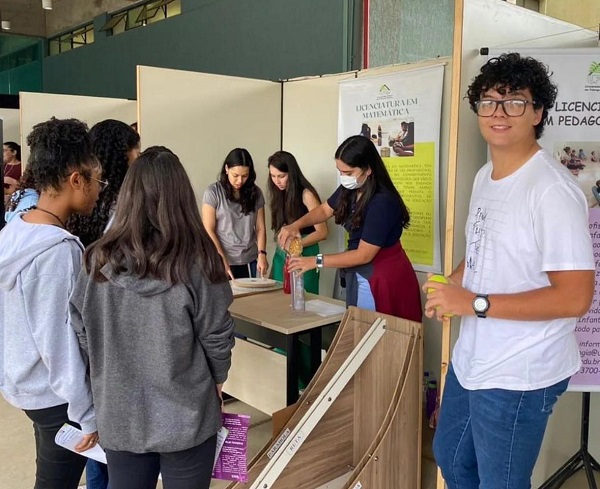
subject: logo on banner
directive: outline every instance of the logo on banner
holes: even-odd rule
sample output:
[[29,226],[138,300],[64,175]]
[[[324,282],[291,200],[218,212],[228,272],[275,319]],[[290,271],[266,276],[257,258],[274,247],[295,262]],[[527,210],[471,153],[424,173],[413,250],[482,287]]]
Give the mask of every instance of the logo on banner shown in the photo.
[[376,100],[384,100],[393,99],[393,95],[392,91],[387,84],[382,84],[379,89],[379,93],[377,97],[376,96]]
[[596,91],[600,90],[600,62],[592,62],[589,68],[588,72],[587,81],[588,83],[585,88],[586,91]]

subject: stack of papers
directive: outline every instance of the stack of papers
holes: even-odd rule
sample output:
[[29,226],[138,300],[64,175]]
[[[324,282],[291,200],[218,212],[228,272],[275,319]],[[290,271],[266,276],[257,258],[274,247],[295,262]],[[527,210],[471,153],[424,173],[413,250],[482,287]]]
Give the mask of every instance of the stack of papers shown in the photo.
[[318,315],[323,317],[327,317],[340,314],[344,314],[346,310],[345,306],[341,306],[333,304],[317,299],[318,300],[311,300],[306,302],[305,306],[305,310],[312,312]]

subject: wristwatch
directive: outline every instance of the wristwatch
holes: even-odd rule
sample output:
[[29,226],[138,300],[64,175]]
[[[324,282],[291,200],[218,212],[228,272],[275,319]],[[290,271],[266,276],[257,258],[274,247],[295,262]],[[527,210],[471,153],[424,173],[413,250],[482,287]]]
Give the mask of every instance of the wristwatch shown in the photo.
[[487,312],[490,307],[490,303],[487,295],[483,294],[479,294],[472,300],[472,306],[474,311],[478,318],[487,318]]
[[263,254],[263,255],[267,256],[267,251],[265,250],[259,250],[259,254]]
[[323,268],[324,264],[323,259],[323,255],[321,254],[317,254],[316,257],[316,265],[317,269],[319,269]]

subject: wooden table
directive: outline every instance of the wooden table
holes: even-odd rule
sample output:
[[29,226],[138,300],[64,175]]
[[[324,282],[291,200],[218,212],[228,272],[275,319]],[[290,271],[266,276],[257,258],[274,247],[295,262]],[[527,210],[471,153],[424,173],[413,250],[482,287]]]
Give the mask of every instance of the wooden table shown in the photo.
[[[292,311],[290,305],[291,297],[278,290],[248,296],[235,298],[230,308],[230,312],[236,324],[236,333],[248,339],[237,338],[233,352],[232,367],[223,390],[232,396],[269,414],[296,402],[298,398],[298,376],[300,356],[300,334],[310,334],[311,376],[317,371],[321,361],[322,327],[339,323],[343,317],[342,313],[324,317],[309,311],[298,312]],[[306,293],[306,302],[316,299],[332,304],[345,307],[343,302],[326,297]],[[253,340],[286,351],[286,356],[252,342]]]

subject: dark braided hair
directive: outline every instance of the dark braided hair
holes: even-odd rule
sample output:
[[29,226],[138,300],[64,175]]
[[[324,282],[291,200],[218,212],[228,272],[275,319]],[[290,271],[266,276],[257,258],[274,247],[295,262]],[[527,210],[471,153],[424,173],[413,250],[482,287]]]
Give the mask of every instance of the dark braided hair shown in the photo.
[[27,143],[31,149],[28,161],[28,167],[36,184],[36,188],[40,192],[51,189],[59,191],[64,180],[75,171],[79,172],[84,178],[89,179],[93,168],[100,165],[93,153],[87,125],[76,119],[57,119],[53,117],[49,120],[35,125],[32,131],[27,137]]
[[39,191],[34,178],[31,170],[28,166],[23,173],[15,190],[10,199],[10,201],[6,210],[9,212],[12,212],[16,209],[24,195],[24,191],[27,189],[34,189],[39,195]]
[[102,236],[108,223],[115,206],[118,195],[128,169],[128,152],[138,146],[140,139],[139,134],[126,123],[112,119],[108,119],[94,125],[90,131],[90,136],[92,144],[92,150],[102,165],[103,171],[102,178],[108,181],[108,186],[101,193],[92,214],[88,216],[75,215],[70,218],[67,224],[68,231],[79,237],[83,245],[87,246]]

